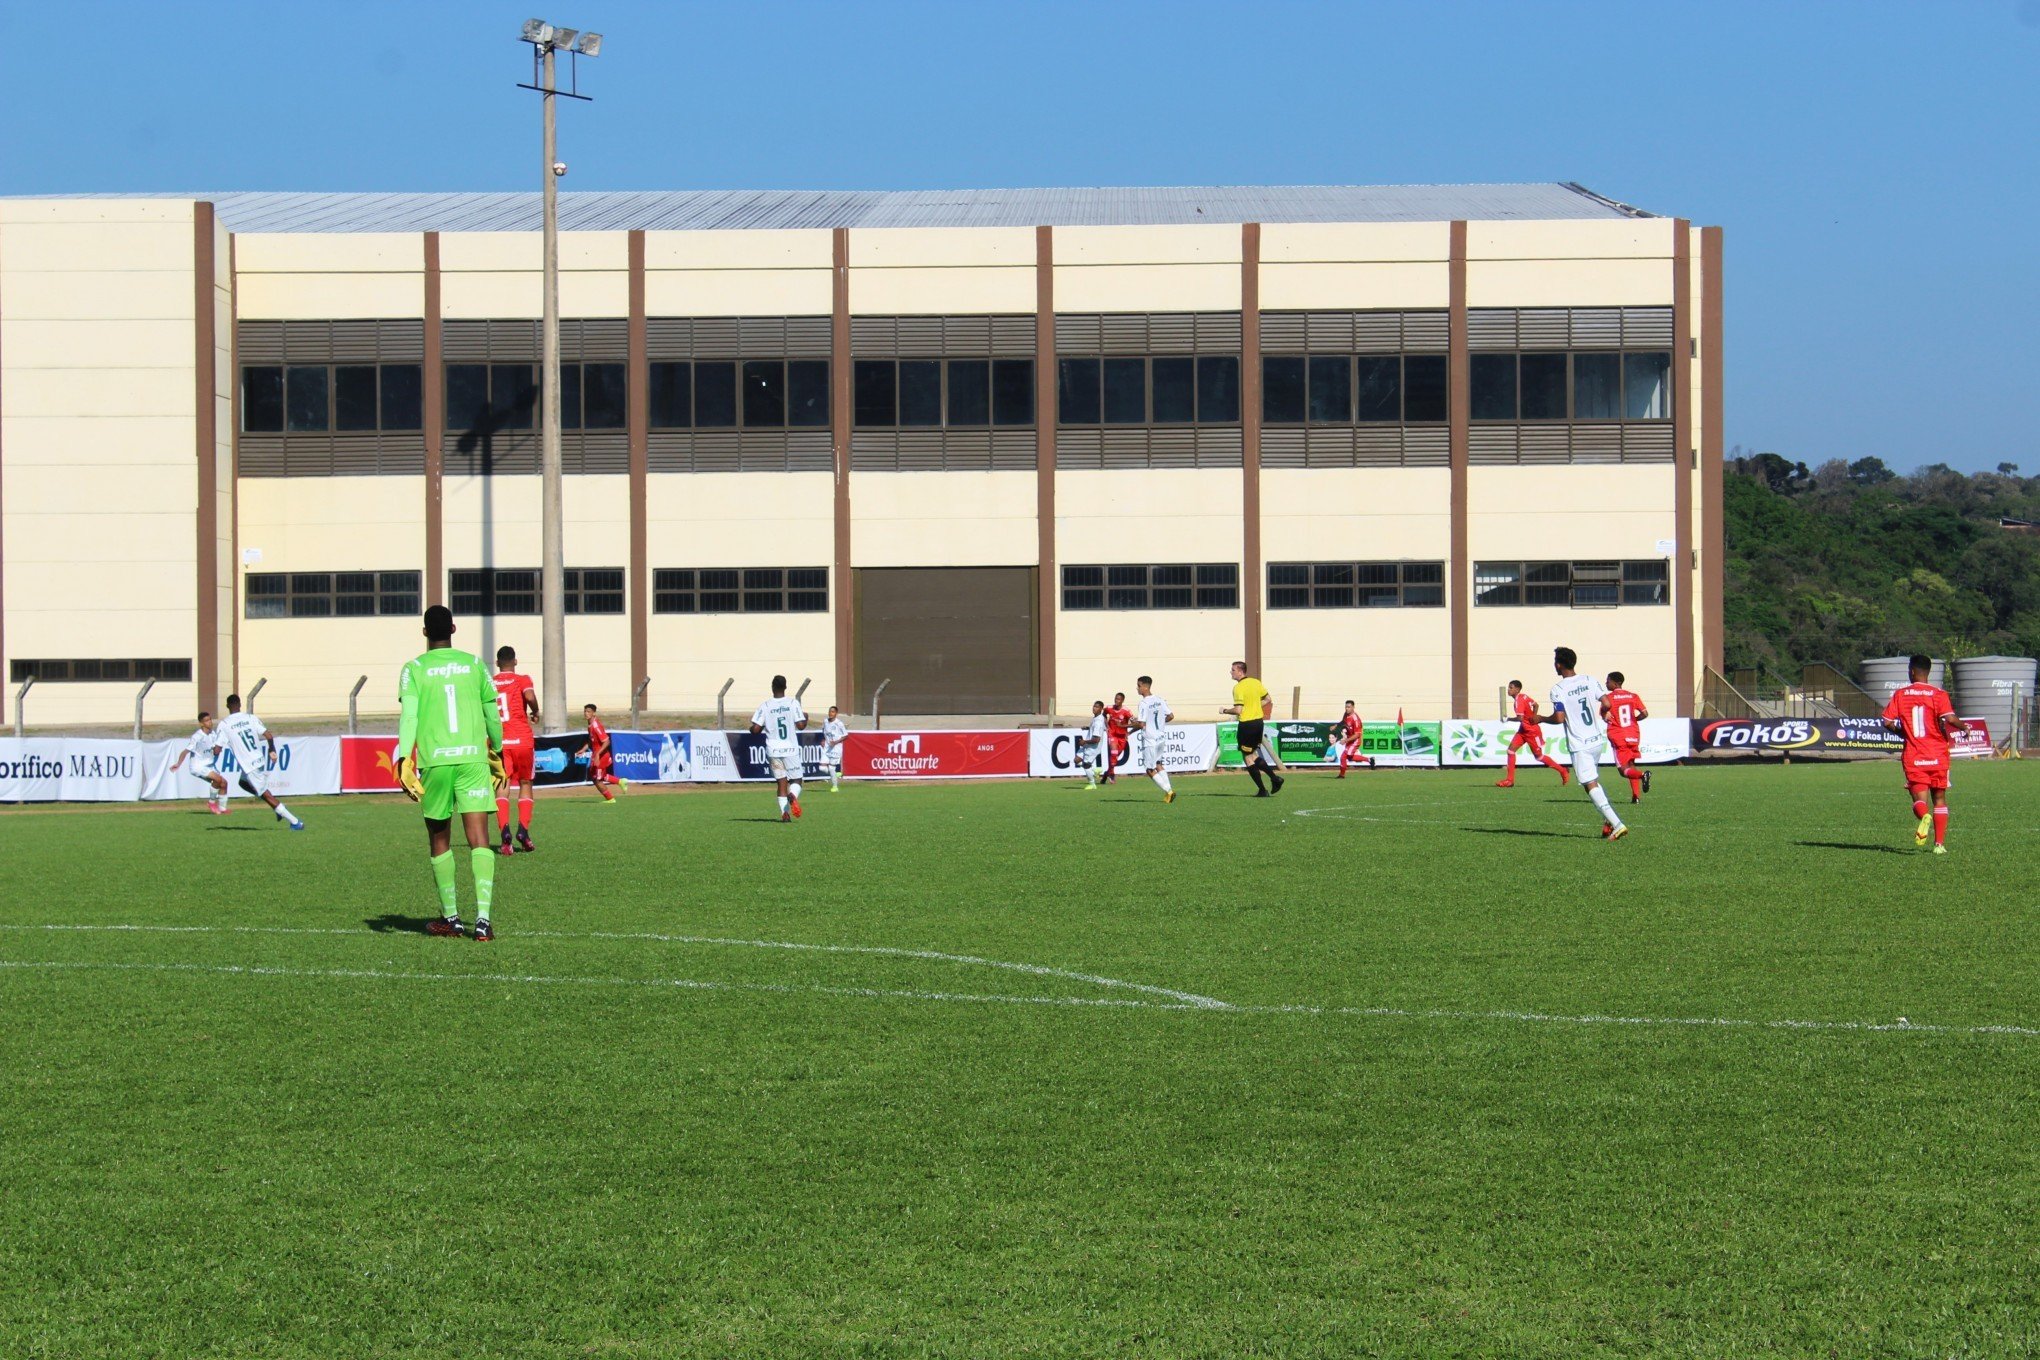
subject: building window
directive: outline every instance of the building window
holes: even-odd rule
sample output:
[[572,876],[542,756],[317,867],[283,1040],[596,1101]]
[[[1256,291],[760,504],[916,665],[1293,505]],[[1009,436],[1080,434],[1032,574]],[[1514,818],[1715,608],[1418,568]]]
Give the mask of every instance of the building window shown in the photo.
[[1474,564],[1474,599],[1477,606],[1566,606],[1576,608],[1614,607],[1618,605],[1663,605],[1669,602],[1669,565],[1665,558],[1627,561],[1487,562]]
[[1437,423],[1446,420],[1446,358],[1440,355],[1266,355],[1262,358],[1264,423],[1276,425],[1345,425],[1353,423]]
[[35,659],[15,658],[10,661],[10,683],[18,684],[32,679],[39,683],[104,682],[134,682],[150,680],[165,682],[190,682],[194,673],[190,658],[114,659]]
[[1238,356],[1209,355],[1193,357],[1064,357],[1057,360],[1058,424],[1063,425],[1238,424]]
[[244,615],[248,619],[358,617],[414,615],[419,612],[422,574],[416,571],[356,571],[352,572],[250,573],[244,579]]
[[661,568],[654,572],[654,613],[668,614],[826,612],[828,608],[828,568]]
[[1238,607],[1238,566],[1232,563],[1130,565],[1073,565],[1062,568],[1063,609],[1074,610],[1230,609]]
[[564,430],[612,430],[625,428],[627,420],[625,366],[619,363],[561,364],[561,425]]
[[984,428],[988,426],[1026,427],[1034,423],[1034,367],[1032,359],[858,359],[853,364],[853,425],[864,428]]
[[338,365],[244,365],[241,376],[241,430],[247,433],[323,434],[331,432],[414,431],[420,428],[420,366],[415,364],[346,364]]
[[[542,608],[542,573],[534,569],[474,569],[449,572],[450,607],[456,615],[494,617],[539,615]],[[564,574],[565,612],[570,615],[612,615],[625,613],[625,573],[623,568],[567,568]]]
[[1440,607],[1444,605],[1444,563],[1438,562],[1314,562],[1269,564],[1267,605],[1270,609]]
[[446,364],[445,369],[446,399],[446,428],[451,431],[500,430],[527,430],[533,428],[538,398],[535,366],[530,364]]
[[1670,419],[1671,355],[1665,351],[1581,352],[1474,353],[1471,357],[1471,419],[1478,421],[1606,420],[1648,421]]

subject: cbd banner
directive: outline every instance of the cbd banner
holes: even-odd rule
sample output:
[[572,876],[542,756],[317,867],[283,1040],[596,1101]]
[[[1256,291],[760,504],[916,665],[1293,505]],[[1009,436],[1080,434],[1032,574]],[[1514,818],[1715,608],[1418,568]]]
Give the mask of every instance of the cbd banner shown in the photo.
[[[1847,718],[1821,719],[1734,719],[1692,722],[1692,743],[1695,749],[1720,751],[1757,750],[1828,752],[1899,752],[1903,747],[1903,736],[1884,727],[1882,719]],[[1951,741],[1951,755],[1958,757],[1990,756],[1993,749],[1986,722],[1969,718],[1973,731]]]
[[[1171,773],[1210,771],[1217,754],[1217,726],[1210,724],[1191,724],[1161,728],[1163,769]],[[1079,776],[1084,768],[1078,763],[1079,740],[1088,734],[1083,729],[1036,729],[1029,732],[1029,773],[1036,777]],[[1127,770],[1131,752],[1130,745],[1128,755],[1115,764],[1116,769]]]
[[[1514,721],[1481,721],[1451,720],[1443,723],[1443,763],[1448,766],[1482,766],[1497,767],[1505,765],[1508,747],[1519,729]],[[1644,763],[1665,763],[1684,759],[1689,753],[1690,723],[1685,719],[1649,719],[1641,721],[1640,760]],[[1562,726],[1549,725],[1542,728],[1545,752],[1560,763],[1569,763],[1572,754]],[[1519,763],[1533,760],[1526,747],[1519,751]]]
[[[1396,723],[1369,723],[1364,726],[1361,753],[1383,767],[1436,767],[1440,762],[1441,723],[1433,721]],[[1332,722],[1268,720],[1264,732],[1274,740],[1281,764],[1302,766],[1338,764],[1338,748]],[[1237,745],[1237,723],[1228,722],[1216,725],[1217,763],[1220,768],[1238,768],[1243,761]]]

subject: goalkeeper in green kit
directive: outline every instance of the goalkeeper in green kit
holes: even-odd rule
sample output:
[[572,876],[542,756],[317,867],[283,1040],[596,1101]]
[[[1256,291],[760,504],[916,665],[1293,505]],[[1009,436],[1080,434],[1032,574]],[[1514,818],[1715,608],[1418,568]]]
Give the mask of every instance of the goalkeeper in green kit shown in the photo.
[[401,717],[395,765],[399,784],[413,801],[421,802],[442,915],[427,928],[431,935],[457,937],[465,934],[457,905],[455,865],[451,847],[451,822],[456,812],[461,816],[475,883],[477,914],[473,937],[478,942],[492,941],[491,911],[496,854],[490,842],[488,818],[503,777],[502,728],[492,676],[477,656],[453,648],[454,621],[450,609],[438,604],[425,610],[423,624],[429,650],[403,667],[399,686]]

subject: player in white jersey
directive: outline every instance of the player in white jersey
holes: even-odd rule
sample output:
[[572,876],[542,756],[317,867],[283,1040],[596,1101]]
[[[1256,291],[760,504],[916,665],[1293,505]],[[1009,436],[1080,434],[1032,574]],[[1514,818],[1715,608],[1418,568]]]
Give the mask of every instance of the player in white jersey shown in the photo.
[[845,745],[848,733],[847,725],[840,719],[838,706],[830,705],[822,731],[824,739],[824,763],[829,775],[831,793],[840,791]]
[[257,716],[242,711],[239,695],[229,695],[226,701],[228,715],[217,727],[218,748],[231,752],[240,772],[239,781],[245,791],[262,799],[274,812],[277,820],[286,822],[292,831],[302,831],[306,826],[268,789],[269,777],[275,754],[275,738]]
[[776,781],[781,821],[788,822],[802,815],[799,799],[803,769],[798,733],[806,727],[808,720],[797,699],[786,696],[786,676],[776,674],[772,680],[772,697],[760,705],[754,713],[750,726],[751,734],[764,736],[769,768]]
[[190,761],[190,775],[208,784],[207,809],[211,813],[224,815],[227,811],[228,784],[215,766],[218,739],[215,735],[216,722],[210,713],[202,711],[198,716],[199,727],[187,741],[170,768],[172,774]]
[[1607,745],[1600,704],[1607,691],[1593,676],[1576,674],[1577,656],[1571,648],[1559,647],[1554,651],[1554,665],[1559,678],[1549,694],[1553,712],[1538,719],[1542,724],[1563,723],[1572,754],[1574,776],[1598,809],[1604,819],[1603,837],[1613,840],[1622,838],[1629,832],[1598,783],[1598,757]]
[[1097,789],[1103,763],[1108,758],[1108,728],[1104,701],[1095,699],[1092,712],[1093,716],[1084,736],[1080,738],[1080,746],[1086,749],[1088,757],[1084,765],[1087,779],[1086,791]]
[[1138,701],[1136,705],[1132,736],[1134,765],[1146,772],[1163,792],[1165,803],[1173,803],[1175,794],[1167,772],[1163,767],[1163,730],[1174,718],[1167,702],[1153,693],[1151,676],[1143,675],[1137,678]]

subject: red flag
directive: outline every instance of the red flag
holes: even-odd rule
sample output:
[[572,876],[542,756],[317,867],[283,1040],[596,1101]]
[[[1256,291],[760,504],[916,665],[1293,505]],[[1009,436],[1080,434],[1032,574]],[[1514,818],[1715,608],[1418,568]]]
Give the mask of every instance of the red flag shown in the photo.
[[1403,710],[1399,705],[1397,716],[1397,727],[1399,733],[1404,723]]

